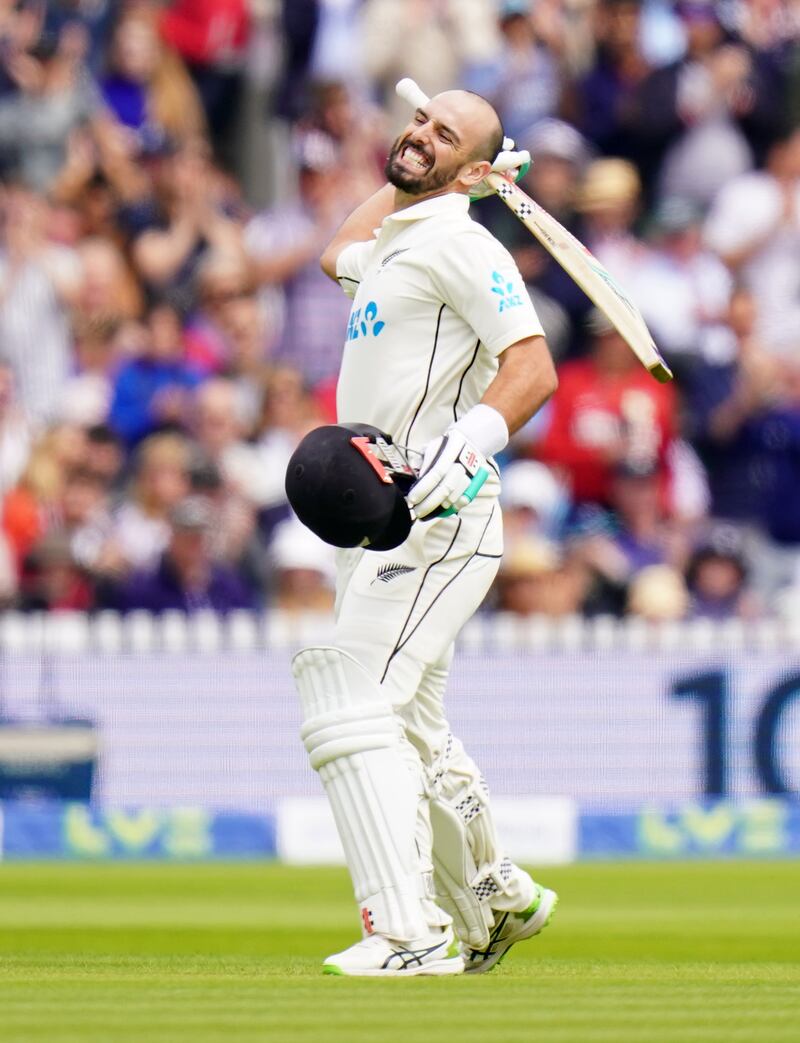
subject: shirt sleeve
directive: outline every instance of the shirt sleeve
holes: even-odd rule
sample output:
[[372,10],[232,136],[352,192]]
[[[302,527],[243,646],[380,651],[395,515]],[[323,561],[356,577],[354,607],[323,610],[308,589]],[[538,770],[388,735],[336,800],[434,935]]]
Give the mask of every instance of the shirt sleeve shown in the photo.
[[476,229],[449,238],[437,253],[432,266],[432,278],[445,303],[464,319],[493,356],[499,356],[506,348],[519,341],[534,336],[543,336],[544,332],[521,275],[510,253],[496,239]]
[[336,269],[337,279],[343,291],[348,297],[353,298],[362,279],[373,253],[377,241],[373,239],[365,242],[353,242],[340,251],[337,260]]

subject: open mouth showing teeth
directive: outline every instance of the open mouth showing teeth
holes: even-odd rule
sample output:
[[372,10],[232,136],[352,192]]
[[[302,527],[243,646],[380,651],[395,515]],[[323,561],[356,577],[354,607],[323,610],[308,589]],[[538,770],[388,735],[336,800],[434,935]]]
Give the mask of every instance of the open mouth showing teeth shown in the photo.
[[428,170],[432,164],[430,158],[420,149],[412,144],[406,144],[401,151],[401,158],[406,165],[420,172]]

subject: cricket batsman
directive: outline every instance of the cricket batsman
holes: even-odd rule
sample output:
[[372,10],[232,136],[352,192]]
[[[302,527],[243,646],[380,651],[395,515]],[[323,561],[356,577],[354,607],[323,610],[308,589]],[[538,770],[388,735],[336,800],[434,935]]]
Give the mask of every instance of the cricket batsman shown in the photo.
[[[548,922],[558,897],[509,860],[495,831],[487,784],[445,719],[444,694],[456,635],[479,606],[496,575],[503,547],[499,472],[492,458],[553,393],[558,382],[542,329],[518,270],[506,249],[467,212],[489,171],[502,168],[503,132],[498,116],[487,100],[466,91],[447,91],[420,107],[389,152],[385,185],[351,214],[322,254],[322,269],[353,299],[337,392],[338,424],[311,433],[299,447],[287,470],[287,490],[301,517],[339,549],[335,631],[331,646],[302,649],[292,662],[303,713],[302,738],[330,800],[360,909],[361,939],[323,962],[324,973],[359,976],[439,975],[490,970],[514,943],[536,935]],[[416,462],[401,489],[374,453],[377,444]]]

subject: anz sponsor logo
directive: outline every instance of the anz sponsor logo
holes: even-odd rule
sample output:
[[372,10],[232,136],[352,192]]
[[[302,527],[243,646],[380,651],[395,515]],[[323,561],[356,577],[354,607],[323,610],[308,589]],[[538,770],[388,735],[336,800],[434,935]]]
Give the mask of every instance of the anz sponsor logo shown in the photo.
[[383,321],[378,319],[378,308],[376,302],[370,300],[363,309],[354,307],[351,311],[347,329],[347,342],[354,341],[361,337],[378,336],[386,325]]
[[513,282],[509,281],[497,271],[492,271],[492,279],[494,284],[491,288],[491,292],[500,297],[499,304],[499,312],[501,313],[513,307],[521,306],[523,302],[522,297],[519,293],[515,292],[515,287]]

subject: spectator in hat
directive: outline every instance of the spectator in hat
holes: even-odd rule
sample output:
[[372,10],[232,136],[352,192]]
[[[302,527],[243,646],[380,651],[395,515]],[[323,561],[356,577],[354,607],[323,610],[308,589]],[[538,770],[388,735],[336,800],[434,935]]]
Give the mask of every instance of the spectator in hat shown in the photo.
[[735,618],[753,619],[759,615],[759,603],[748,586],[749,569],[742,534],[735,527],[728,525],[716,525],[696,547],[687,565],[686,580],[690,596],[690,616],[694,618],[707,618],[716,620]]
[[494,588],[495,605],[498,610],[518,616],[542,615],[552,617],[571,615],[579,610],[584,596],[584,572],[572,562],[563,560],[558,545],[541,536],[528,536],[513,542],[504,553]]
[[275,529],[270,549],[274,588],[273,603],[275,608],[288,613],[314,612],[327,613],[333,609],[335,578],[335,551],[293,517],[279,523]]
[[689,610],[690,600],[684,579],[680,571],[669,565],[650,565],[641,570],[634,579],[629,589],[627,601],[627,615],[638,617],[652,623],[676,622],[685,619]]
[[542,535],[555,540],[559,535],[569,507],[569,498],[567,492],[551,469],[541,462],[533,460],[517,460],[503,467],[501,474],[501,504],[503,511],[504,537],[509,543],[524,536]]
[[658,480],[659,474],[657,460],[653,458],[639,460],[633,456],[621,461],[615,469],[611,490],[611,507],[616,521],[617,529],[613,544],[624,560],[627,577],[648,565],[665,563],[673,556],[668,518]]
[[124,612],[143,609],[156,613],[173,610],[189,613],[201,610],[212,610],[223,613],[238,609],[253,609],[253,597],[236,571],[215,561],[211,551],[211,538],[215,524],[214,514],[208,502],[201,497],[193,496],[178,502],[169,514],[170,532],[168,545],[153,569],[135,572],[110,594],[111,605]]
[[582,531],[576,525],[568,538],[571,556],[580,561],[587,571],[590,582],[583,609],[589,614],[609,613],[618,615],[623,613],[631,584],[642,570],[655,565],[682,565],[686,554],[686,537],[682,528],[666,510],[657,463],[654,459],[633,456],[623,460],[614,468],[609,495],[609,513],[606,524],[589,526]]
[[581,216],[579,238],[605,266],[613,277],[623,286],[629,286],[648,254],[647,246],[639,239],[634,230],[641,208],[642,186],[640,176],[632,163],[619,157],[603,157],[595,160],[586,168],[578,193],[576,207]]

